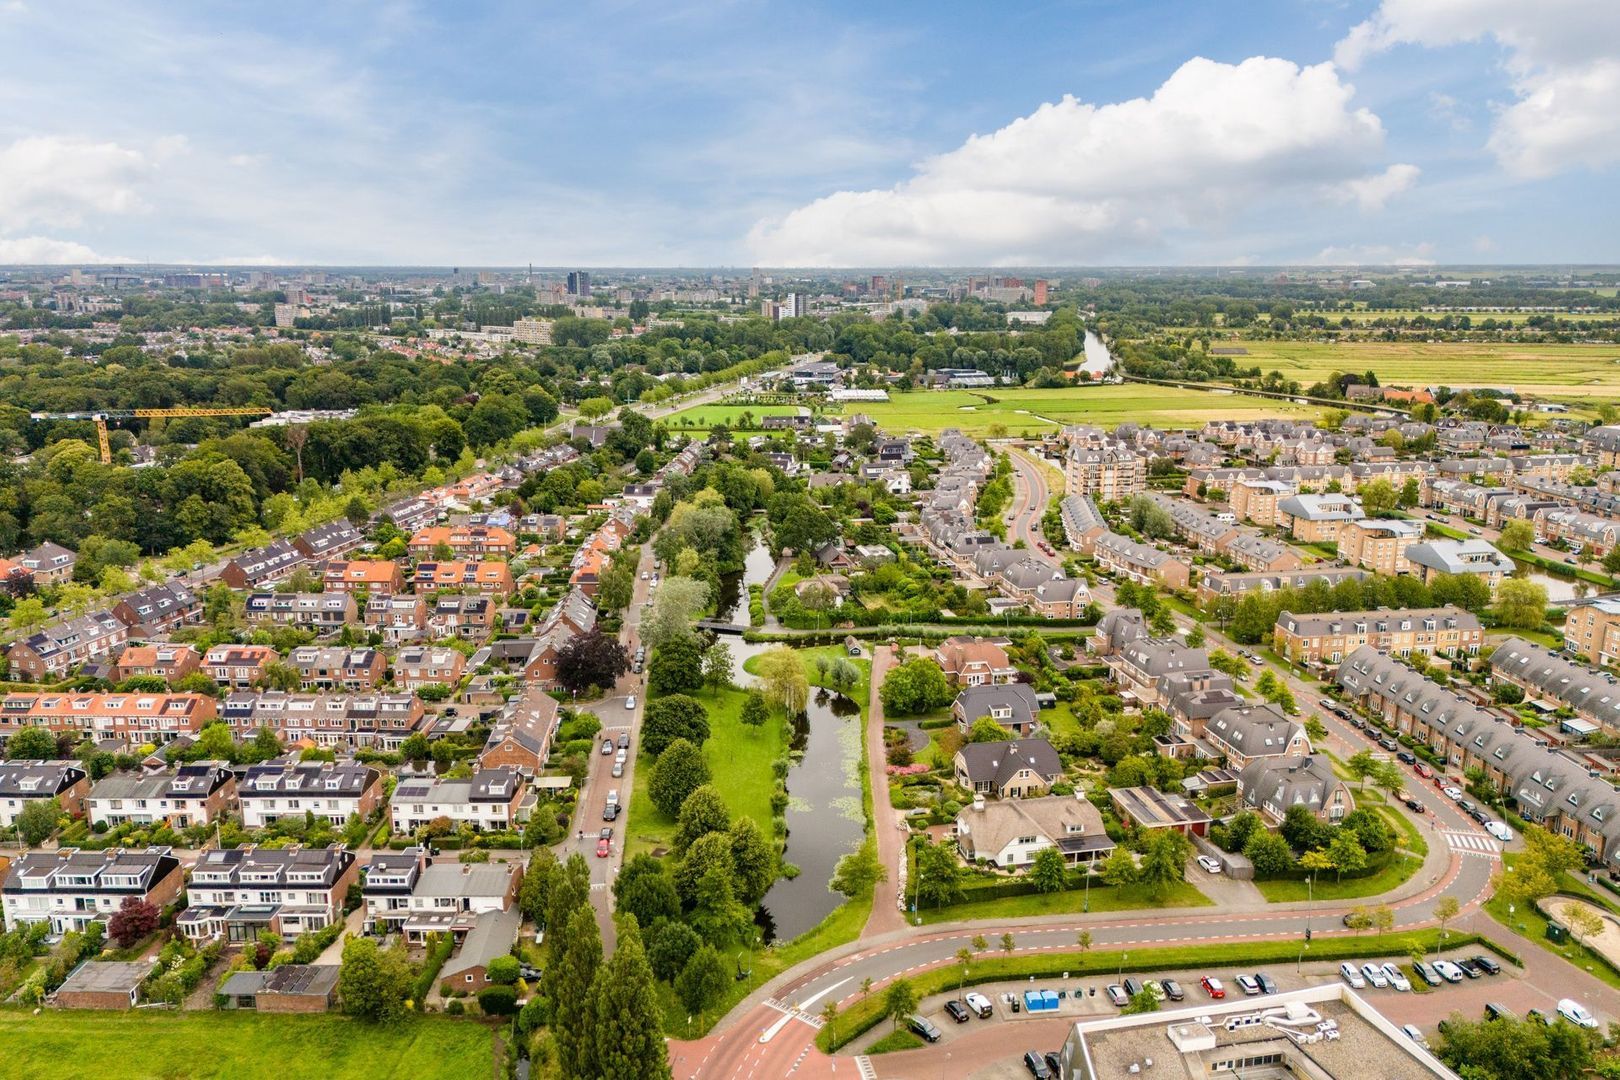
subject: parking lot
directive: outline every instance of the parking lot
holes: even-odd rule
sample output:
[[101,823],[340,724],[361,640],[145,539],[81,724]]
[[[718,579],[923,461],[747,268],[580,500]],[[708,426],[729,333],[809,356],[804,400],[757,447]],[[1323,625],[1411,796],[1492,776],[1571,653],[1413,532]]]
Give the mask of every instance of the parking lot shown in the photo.
[[[955,1022],[944,1012],[945,1001],[959,997],[954,992],[926,998],[918,1011],[939,1029],[940,1042],[923,1048],[878,1055],[869,1060],[878,1077],[938,1077],[1002,1080],[1029,1075],[1021,1062],[1023,1052],[1058,1050],[1076,1020],[1118,1015],[1121,1009],[1109,1003],[1106,988],[1130,976],[1140,981],[1174,978],[1186,995],[1184,1002],[1162,1002],[1163,1010],[1192,1007],[1211,999],[1199,982],[1206,975],[1221,980],[1228,1001],[1244,997],[1237,976],[1258,974],[1254,969],[1217,967],[1208,969],[1123,974],[1123,978],[1094,977],[988,984],[974,988],[992,1001],[992,1018]],[[1456,1012],[1468,1019],[1482,1018],[1486,1002],[1494,1002],[1521,1016],[1534,1007],[1551,1016],[1565,988],[1540,986],[1509,963],[1500,963],[1501,973],[1430,987],[1412,975],[1409,958],[1392,958],[1413,981],[1412,991],[1367,986],[1356,991],[1396,1024],[1415,1023],[1434,1043],[1437,1023]],[[1293,964],[1263,968],[1282,992],[1328,981],[1342,981],[1338,962],[1304,962],[1297,972]],[[1029,1012],[1023,1008],[1023,992],[1050,990],[1060,994],[1055,1011]],[[893,1030],[885,1021],[843,1051],[858,1054]],[[1454,961],[1481,953],[1478,948],[1433,955]],[[1357,968],[1374,957],[1353,959]]]

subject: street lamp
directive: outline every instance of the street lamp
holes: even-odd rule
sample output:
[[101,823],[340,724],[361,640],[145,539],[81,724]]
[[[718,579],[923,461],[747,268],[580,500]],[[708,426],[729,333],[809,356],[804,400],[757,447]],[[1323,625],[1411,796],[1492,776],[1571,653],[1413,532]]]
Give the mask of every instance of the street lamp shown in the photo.
[[1083,913],[1089,913],[1089,887],[1094,868],[1094,863],[1095,851],[1091,860],[1088,864],[1085,877],[1085,893],[1083,903]]
[[1310,917],[1314,899],[1314,875],[1307,876],[1308,896],[1308,900],[1306,924],[1307,941],[1310,933]]
[[1128,960],[1128,953],[1122,953],[1118,968],[1116,974],[1116,980],[1118,980],[1122,974],[1123,967],[1123,963]]

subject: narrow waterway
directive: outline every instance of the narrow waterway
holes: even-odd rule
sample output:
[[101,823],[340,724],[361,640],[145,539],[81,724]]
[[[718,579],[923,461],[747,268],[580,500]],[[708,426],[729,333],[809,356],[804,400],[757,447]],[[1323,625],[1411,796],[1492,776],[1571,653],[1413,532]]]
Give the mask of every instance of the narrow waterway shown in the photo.
[[1084,357],[1080,370],[1094,376],[1106,375],[1113,367],[1114,359],[1100,337],[1094,331],[1086,330],[1084,338]]

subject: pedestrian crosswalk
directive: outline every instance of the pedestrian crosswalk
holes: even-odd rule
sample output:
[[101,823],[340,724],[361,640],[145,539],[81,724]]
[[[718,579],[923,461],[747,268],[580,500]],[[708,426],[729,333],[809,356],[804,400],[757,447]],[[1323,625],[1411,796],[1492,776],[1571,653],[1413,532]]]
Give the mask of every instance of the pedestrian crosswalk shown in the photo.
[[1443,830],[1439,830],[1451,849],[1460,853],[1496,857],[1502,851],[1500,843],[1486,834],[1470,831]]
[[869,1058],[865,1055],[860,1055],[856,1057],[855,1062],[862,1080],[876,1080],[877,1074]]

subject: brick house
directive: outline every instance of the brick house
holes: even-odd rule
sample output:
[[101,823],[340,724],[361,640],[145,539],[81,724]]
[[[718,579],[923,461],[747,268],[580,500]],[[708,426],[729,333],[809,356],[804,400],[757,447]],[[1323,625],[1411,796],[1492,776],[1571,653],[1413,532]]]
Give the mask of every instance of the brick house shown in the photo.
[[115,681],[120,682],[138,676],[157,676],[171,684],[200,669],[201,657],[196,648],[188,644],[140,643],[126,646],[115,664],[113,674]]

